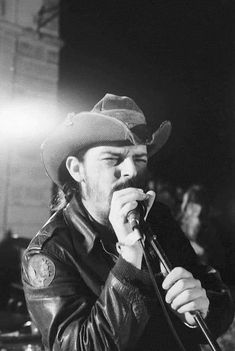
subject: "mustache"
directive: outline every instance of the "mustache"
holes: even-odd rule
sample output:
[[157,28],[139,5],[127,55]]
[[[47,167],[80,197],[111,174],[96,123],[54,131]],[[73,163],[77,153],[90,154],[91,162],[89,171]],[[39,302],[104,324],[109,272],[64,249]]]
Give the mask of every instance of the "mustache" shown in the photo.
[[116,184],[115,185],[113,188],[113,191],[116,191],[124,189],[129,187],[138,188],[142,188],[144,191],[145,185],[145,181],[143,179],[133,178],[134,179],[129,179]]

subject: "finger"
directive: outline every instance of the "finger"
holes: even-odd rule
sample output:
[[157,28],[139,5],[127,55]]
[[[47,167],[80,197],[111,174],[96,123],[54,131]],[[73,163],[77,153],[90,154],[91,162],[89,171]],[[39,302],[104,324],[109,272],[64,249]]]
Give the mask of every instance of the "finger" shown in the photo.
[[189,312],[192,313],[196,311],[199,311],[202,315],[204,318],[207,314],[209,304],[205,299],[201,298],[198,299],[190,302],[189,303],[182,306],[176,311],[179,313],[185,313]]
[[167,275],[162,284],[163,289],[167,290],[171,288],[178,280],[186,278],[191,278],[193,277],[192,274],[183,268],[181,267],[176,267]]
[[134,188],[128,188],[113,192],[112,203],[119,203],[121,207],[127,203],[127,202],[136,201],[142,201],[147,199],[148,197],[148,195],[144,193],[142,189]]
[[137,201],[133,201],[129,202],[123,205],[120,211],[120,215],[125,219],[126,219],[129,212],[133,210],[137,207],[138,203]]
[[122,190],[117,190],[113,192],[113,196],[120,197],[127,195],[128,193],[137,192],[144,193],[143,189],[142,188],[128,187],[129,188],[120,189]]
[[146,214],[144,219],[146,220],[146,219],[151,208],[155,200],[156,194],[154,191],[150,190],[145,194],[149,196],[148,197],[145,202],[147,206]]
[[190,289],[199,288],[201,288],[201,282],[191,277],[189,278],[181,279],[176,282],[167,292],[165,299],[167,303],[172,303],[172,301],[184,291],[186,291]]
[[202,289],[198,288],[196,289],[189,289],[184,291],[174,299],[171,303],[171,308],[178,311],[178,309],[187,304],[191,302],[196,301],[201,298],[205,299],[207,297],[202,293]]
[[167,276],[168,272],[165,267],[162,263],[161,261],[160,264],[160,270],[164,278],[165,277]]
[[[126,203],[136,201],[139,196],[143,196],[141,194],[143,193],[142,189],[131,188],[127,188],[119,191],[114,192],[112,197],[111,206],[111,210],[110,215],[112,218],[112,214],[116,216],[117,212],[119,216],[122,209],[122,208]],[[135,205],[132,209],[136,207]]]

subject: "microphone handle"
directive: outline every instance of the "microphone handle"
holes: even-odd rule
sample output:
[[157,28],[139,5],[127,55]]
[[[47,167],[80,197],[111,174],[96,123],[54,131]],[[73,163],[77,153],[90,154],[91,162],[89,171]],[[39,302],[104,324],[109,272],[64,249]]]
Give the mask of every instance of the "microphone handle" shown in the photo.
[[143,202],[145,201],[138,201],[138,203],[137,207],[132,210],[129,211],[127,215],[127,220],[129,223],[131,227],[132,231],[139,228],[140,220],[144,218],[147,209],[146,206],[147,205]]

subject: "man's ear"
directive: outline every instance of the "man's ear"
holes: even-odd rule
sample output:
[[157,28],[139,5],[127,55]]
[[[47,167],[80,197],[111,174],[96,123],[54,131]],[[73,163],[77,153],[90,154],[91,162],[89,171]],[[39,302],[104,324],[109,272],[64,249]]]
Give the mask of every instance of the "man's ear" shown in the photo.
[[74,156],[68,156],[66,160],[66,167],[72,178],[79,183],[81,183],[84,178],[83,175],[83,170],[82,163]]

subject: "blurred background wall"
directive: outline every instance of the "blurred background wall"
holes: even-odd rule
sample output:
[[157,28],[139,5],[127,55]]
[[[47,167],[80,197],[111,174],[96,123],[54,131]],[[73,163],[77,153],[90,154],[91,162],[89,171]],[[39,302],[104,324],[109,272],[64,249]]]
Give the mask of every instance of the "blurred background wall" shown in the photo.
[[8,229],[21,235],[31,237],[48,217],[48,207],[51,191],[51,184],[41,166],[39,147],[53,123],[57,107],[57,96],[60,42],[58,28],[58,15],[57,2],[53,1],[31,0],[0,0],[0,171],[0,236]]

